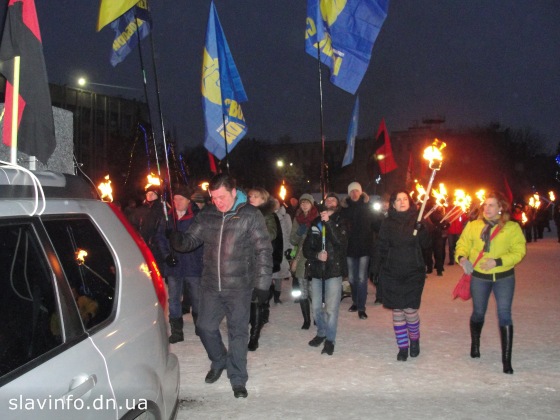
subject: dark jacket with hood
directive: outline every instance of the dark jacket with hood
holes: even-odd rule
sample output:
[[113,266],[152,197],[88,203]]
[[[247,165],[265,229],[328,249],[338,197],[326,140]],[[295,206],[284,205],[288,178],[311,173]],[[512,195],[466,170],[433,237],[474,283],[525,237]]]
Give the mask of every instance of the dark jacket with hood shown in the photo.
[[[343,277],[347,275],[346,247],[347,247],[347,231],[343,220],[339,211],[335,211],[329,218],[329,221],[323,222],[319,216],[313,221],[305,239],[303,246],[303,254],[307,261],[309,270],[309,274],[312,278],[327,279],[335,277]],[[322,249],[322,231],[323,225],[325,228],[325,249],[328,255],[327,261],[323,262],[318,259],[318,254]]]
[[180,252],[185,252],[195,249],[204,243],[204,265],[201,282],[201,287],[217,290],[239,290],[256,288],[262,290],[268,290],[270,286],[272,277],[272,247],[264,218],[259,210],[248,203],[246,196],[242,191],[238,190],[232,209],[224,213],[220,212],[214,205],[206,205],[195,218],[193,223],[185,233],[171,236],[173,247]]
[[379,280],[383,293],[383,305],[389,309],[419,308],[426,276],[426,269],[423,257],[423,249],[429,247],[431,242],[430,236],[425,226],[419,230],[416,236],[412,235],[416,224],[417,211],[413,206],[407,212],[397,212],[395,208],[391,207],[387,218],[382,222],[375,250],[372,269],[374,275],[379,273]]

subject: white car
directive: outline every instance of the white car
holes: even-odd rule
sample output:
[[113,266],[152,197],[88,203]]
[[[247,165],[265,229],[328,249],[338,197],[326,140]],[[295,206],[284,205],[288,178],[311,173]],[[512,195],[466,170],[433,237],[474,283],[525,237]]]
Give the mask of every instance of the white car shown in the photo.
[[116,207],[99,199],[94,188],[79,177],[48,172],[32,172],[2,165],[0,172],[0,419],[174,419],[178,408],[179,368],[177,357],[169,351],[165,317],[166,291],[152,254]]

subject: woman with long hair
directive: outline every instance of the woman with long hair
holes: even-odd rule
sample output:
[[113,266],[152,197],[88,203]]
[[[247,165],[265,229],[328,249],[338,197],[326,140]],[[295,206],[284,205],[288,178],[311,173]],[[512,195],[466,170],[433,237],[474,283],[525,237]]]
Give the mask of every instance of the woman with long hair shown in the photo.
[[379,275],[379,283],[382,290],[384,307],[392,310],[393,320],[393,326],[399,351],[397,357],[397,361],[406,361],[410,352],[410,357],[417,357],[420,352],[419,340],[420,336],[420,321],[418,313],[426,276],[424,257],[424,251],[431,246],[430,235],[424,223],[416,223],[418,212],[406,190],[399,190],[392,193],[390,199],[390,206],[387,218],[382,221],[375,251],[372,270],[374,276]]
[[[526,240],[519,224],[511,220],[511,209],[510,204],[502,193],[492,192],[486,196],[477,220],[469,222],[465,227],[456,245],[456,260],[467,274],[472,273],[471,290],[473,309],[470,319],[471,343],[471,358],[480,358],[480,337],[485,318],[489,297],[492,292],[496,300],[502,350],[503,373],[513,374],[511,363],[513,331],[513,325],[511,311],[515,285],[515,278],[514,267],[522,260],[526,253]],[[483,256],[478,259],[480,252]]]

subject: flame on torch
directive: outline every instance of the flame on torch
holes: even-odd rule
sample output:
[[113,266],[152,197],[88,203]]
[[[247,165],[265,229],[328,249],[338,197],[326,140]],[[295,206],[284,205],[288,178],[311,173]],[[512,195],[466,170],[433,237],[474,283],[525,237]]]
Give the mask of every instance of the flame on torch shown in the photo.
[[279,193],[279,197],[283,200],[281,201],[285,201],[285,200],[287,193],[287,189],[286,189],[284,181],[282,181],[282,185],[280,186]]
[[109,179],[109,175],[107,175],[103,178],[107,181],[101,182],[98,186],[98,188],[101,194],[101,200],[107,202],[113,202],[113,197],[112,193],[111,180]]
[[443,156],[441,152],[446,146],[446,143],[441,141],[436,138],[431,145],[427,147],[424,151],[423,156],[424,159],[429,161],[429,168],[433,170],[437,170],[441,169],[442,164],[443,160]]
[[416,191],[418,192],[417,197],[417,204],[423,202],[425,202],[424,201],[426,197],[426,191],[424,187],[419,183],[417,182],[415,188],[416,186]]
[[153,186],[161,186],[161,181],[159,177],[151,173],[147,176],[147,182],[148,182],[145,187],[145,190]]
[[83,265],[85,262],[85,258],[88,254],[87,251],[86,251],[82,249],[78,249],[75,253],[75,258],[78,264],[79,265]]
[[198,185],[200,186],[202,190],[207,191],[209,187],[209,182],[207,181],[205,181]]
[[483,188],[475,193],[476,196],[479,200],[481,205],[485,200],[485,191]]
[[522,224],[526,225],[524,224],[526,224],[528,220],[527,216],[525,212],[523,212],[522,215],[521,221],[522,219]]
[[553,202],[557,199],[556,198],[554,193],[551,189],[551,191],[549,191],[548,196],[549,194],[549,199],[552,203]]

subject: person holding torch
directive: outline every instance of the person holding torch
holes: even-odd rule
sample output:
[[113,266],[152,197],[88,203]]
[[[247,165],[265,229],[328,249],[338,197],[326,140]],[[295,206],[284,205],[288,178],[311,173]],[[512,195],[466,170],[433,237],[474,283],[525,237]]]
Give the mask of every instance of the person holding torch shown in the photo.
[[397,357],[397,361],[406,361],[410,352],[410,357],[417,357],[420,352],[419,340],[420,336],[420,322],[418,313],[426,277],[424,260],[423,256],[426,249],[431,246],[431,237],[425,225],[426,220],[416,221],[417,211],[408,193],[404,190],[399,190],[392,193],[390,199],[390,207],[387,218],[382,221],[372,263],[372,274],[379,277],[383,295],[383,306],[393,311],[393,326],[399,351]]

